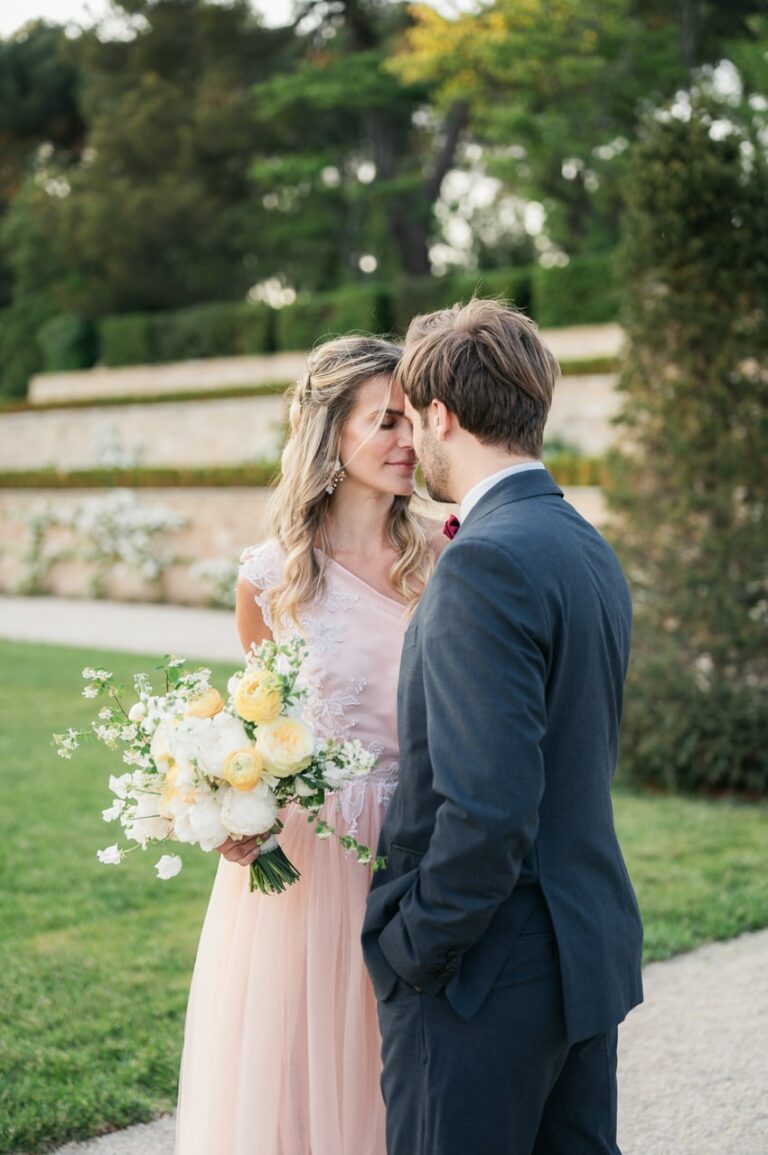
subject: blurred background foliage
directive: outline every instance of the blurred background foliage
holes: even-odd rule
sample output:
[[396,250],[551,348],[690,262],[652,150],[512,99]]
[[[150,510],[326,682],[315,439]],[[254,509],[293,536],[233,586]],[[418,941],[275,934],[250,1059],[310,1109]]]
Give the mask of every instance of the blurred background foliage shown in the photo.
[[[285,27],[268,27],[245,0],[113,0],[110,21],[85,30],[33,22],[0,45],[0,356],[3,394],[20,396],[33,371],[167,359],[182,333],[200,332],[193,355],[302,347],[324,327],[400,330],[411,314],[473,291],[507,294],[546,325],[611,320],[618,314],[613,255],[622,234],[625,177],[643,117],[725,60],[738,75],[743,102],[764,85],[768,23],[764,0],[506,0],[497,0],[450,19],[425,5],[371,0],[305,0]],[[163,325],[152,317],[206,305],[191,327],[188,313]],[[283,317],[243,306],[293,304]]]
[[625,336],[617,449],[610,462],[570,462],[567,478],[603,483],[614,519],[608,532],[628,570],[637,609],[623,754],[623,773],[653,787],[760,795],[768,791],[768,584],[765,571],[768,421],[768,0],[493,0],[448,18],[426,5],[374,0],[303,0],[286,26],[266,26],[246,0],[112,0],[111,21],[86,30],[33,23],[0,44],[0,399],[20,398],[34,372],[306,349],[326,333],[356,330],[403,333],[412,315],[479,293],[511,299],[545,327],[622,320]]

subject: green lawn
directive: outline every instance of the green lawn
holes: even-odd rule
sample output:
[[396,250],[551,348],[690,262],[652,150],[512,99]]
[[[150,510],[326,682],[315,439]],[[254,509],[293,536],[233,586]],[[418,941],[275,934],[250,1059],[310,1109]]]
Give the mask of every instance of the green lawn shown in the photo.
[[[110,802],[105,778],[118,767],[103,748],[94,746],[67,763],[49,746],[51,733],[89,720],[96,707],[80,696],[82,666],[105,665],[127,682],[133,670],[154,668],[158,659],[0,642],[0,778],[3,804],[0,810],[0,927],[0,1153],[31,1153],[155,1116],[173,1108],[187,986],[215,861],[192,848],[181,848],[185,863],[183,874],[165,884],[156,880],[151,866],[160,853],[135,854],[120,868],[100,866],[94,851],[116,840],[118,827],[101,822],[100,810]],[[648,959],[661,959],[710,939],[724,938],[768,924],[768,808],[617,793],[616,808],[621,837],[645,917]],[[221,689],[232,668],[219,666]]]

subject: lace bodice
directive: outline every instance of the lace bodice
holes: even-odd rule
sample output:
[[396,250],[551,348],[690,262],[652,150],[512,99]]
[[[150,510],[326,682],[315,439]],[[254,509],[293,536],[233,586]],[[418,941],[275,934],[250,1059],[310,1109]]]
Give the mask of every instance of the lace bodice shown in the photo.
[[[308,645],[308,675],[312,690],[307,708],[318,731],[328,737],[357,738],[379,758],[371,774],[340,789],[336,799],[350,832],[354,833],[368,793],[373,789],[377,802],[388,804],[396,786],[398,766],[396,699],[400,656],[405,625],[404,608],[331,559],[326,570],[327,590],[322,600],[302,612],[299,619]],[[281,578],[282,554],[277,543],[270,541],[243,551],[238,575],[258,589],[255,599],[273,636],[280,642],[289,632],[273,623],[267,605],[267,592]]]

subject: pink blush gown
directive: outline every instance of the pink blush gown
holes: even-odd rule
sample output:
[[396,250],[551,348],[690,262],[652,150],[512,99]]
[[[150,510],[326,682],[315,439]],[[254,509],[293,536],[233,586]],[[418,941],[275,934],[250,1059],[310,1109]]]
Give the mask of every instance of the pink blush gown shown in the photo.
[[[221,859],[201,935],[188,1005],[178,1104],[176,1155],[385,1155],[385,1119],[380,1087],[380,1040],[375,999],[358,942],[371,873],[332,838],[319,840],[299,807],[286,807],[281,845],[303,877],[278,897],[249,892],[249,870]],[[319,733],[358,739],[379,757],[373,772],[336,792],[320,816],[373,849],[397,781],[396,687],[405,622],[404,607],[330,560],[326,597],[303,615],[313,693],[309,709]],[[262,592],[256,599],[266,611],[264,594],[279,576],[281,560],[276,544],[269,542],[244,552],[239,573]]]

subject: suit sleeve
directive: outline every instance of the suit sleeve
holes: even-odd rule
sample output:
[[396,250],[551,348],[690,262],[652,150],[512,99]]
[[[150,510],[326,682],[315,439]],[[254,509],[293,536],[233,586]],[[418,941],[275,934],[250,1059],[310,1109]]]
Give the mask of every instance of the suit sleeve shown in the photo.
[[514,890],[523,861],[535,842],[545,778],[541,745],[546,723],[545,694],[550,633],[539,592],[512,557],[496,545],[456,541],[440,560],[429,594],[428,612],[420,621],[429,754],[433,772],[433,789],[440,799],[433,834],[411,889],[402,898],[398,912],[381,933],[378,944],[392,968],[404,981],[434,994],[448,982],[460,959],[482,936],[495,911]]

